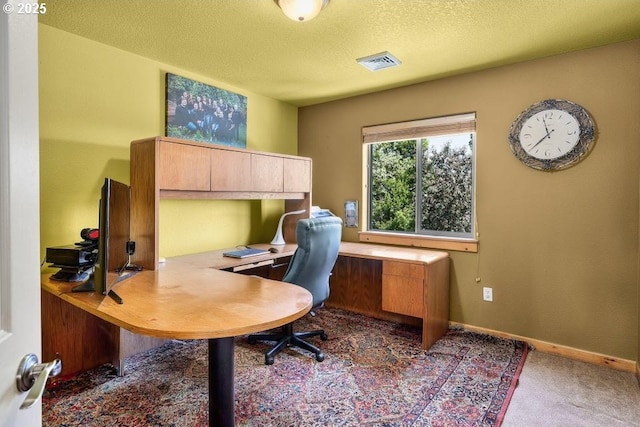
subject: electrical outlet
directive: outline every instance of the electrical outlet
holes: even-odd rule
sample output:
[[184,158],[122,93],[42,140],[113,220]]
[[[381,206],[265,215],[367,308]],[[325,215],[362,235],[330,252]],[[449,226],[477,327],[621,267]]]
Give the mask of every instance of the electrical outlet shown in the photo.
[[488,287],[483,287],[483,300],[485,301],[489,301],[489,302],[493,301],[493,293],[492,288]]

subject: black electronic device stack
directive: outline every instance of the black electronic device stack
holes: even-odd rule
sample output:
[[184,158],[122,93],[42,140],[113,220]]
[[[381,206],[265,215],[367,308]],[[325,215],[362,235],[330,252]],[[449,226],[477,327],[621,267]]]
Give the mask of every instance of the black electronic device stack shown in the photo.
[[87,280],[93,271],[97,257],[98,249],[99,231],[96,229],[86,228],[81,231],[80,235],[84,240],[71,245],[46,248],[46,254],[45,261],[51,263],[51,267],[61,268],[58,272],[52,275],[51,279],[60,281],[73,282],[81,282]]

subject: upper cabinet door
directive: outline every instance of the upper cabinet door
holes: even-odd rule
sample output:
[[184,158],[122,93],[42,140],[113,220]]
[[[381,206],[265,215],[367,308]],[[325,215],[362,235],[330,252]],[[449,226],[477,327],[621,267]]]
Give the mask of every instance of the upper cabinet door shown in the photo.
[[283,192],[283,158],[281,157],[266,155],[251,153],[251,160],[252,190],[258,192]]
[[158,176],[159,174],[159,186],[161,190],[205,191],[210,191],[210,184],[211,158],[209,149],[202,147],[164,142],[160,142],[159,151]]
[[307,159],[300,159],[284,158],[284,192],[311,192],[311,161]]
[[251,154],[246,152],[234,151],[218,149],[211,149],[211,191],[249,191],[252,189],[251,168]]

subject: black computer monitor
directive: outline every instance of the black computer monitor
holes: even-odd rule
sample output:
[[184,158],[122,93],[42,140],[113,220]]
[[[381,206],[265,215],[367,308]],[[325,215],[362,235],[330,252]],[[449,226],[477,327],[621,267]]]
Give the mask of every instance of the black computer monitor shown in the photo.
[[[129,254],[128,247],[130,227],[130,187],[122,183],[109,178],[105,178],[101,191],[99,206],[99,230],[98,251],[93,274],[89,280],[73,289],[75,291],[94,291],[103,295],[112,294],[111,287],[120,281],[136,272],[127,269]],[[112,295],[118,301],[117,295]]]

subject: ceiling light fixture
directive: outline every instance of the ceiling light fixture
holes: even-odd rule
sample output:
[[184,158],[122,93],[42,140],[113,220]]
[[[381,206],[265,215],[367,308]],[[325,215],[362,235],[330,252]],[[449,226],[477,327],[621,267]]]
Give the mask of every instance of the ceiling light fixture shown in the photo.
[[317,16],[320,12],[320,11],[326,7],[330,0],[273,0],[282,10],[286,16],[295,21],[301,22],[310,20]]

